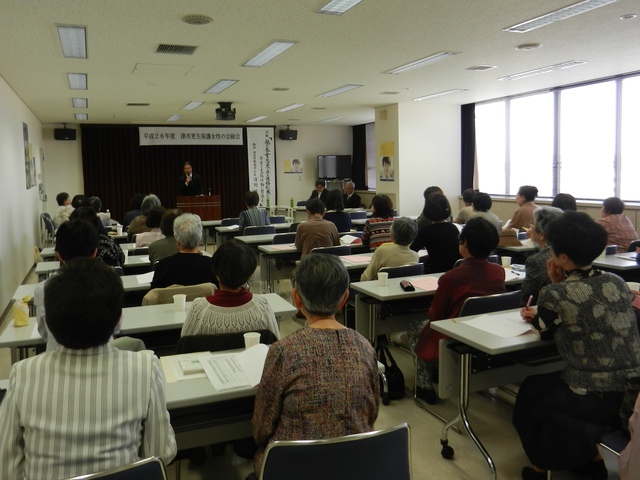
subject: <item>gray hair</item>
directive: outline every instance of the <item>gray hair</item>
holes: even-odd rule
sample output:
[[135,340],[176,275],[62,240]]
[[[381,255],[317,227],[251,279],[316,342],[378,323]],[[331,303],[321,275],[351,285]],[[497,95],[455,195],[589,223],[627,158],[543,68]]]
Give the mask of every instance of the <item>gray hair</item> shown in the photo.
[[311,254],[302,259],[296,268],[294,274],[294,284],[305,308],[312,315],[334,315],[338,310],[341,302],[349,285],[349,274],[340,259],[336,255],[320,254]]
[[141,205],[141,209],[144,215],[148,215],[150,210],[155,207],[160,207],[161,205],[160,199],[154,194],[150,194],[145,196],[143,200]]
[[345,186],[350,185],[354,187],[355,190],[355,183],[353,181],[349,180],[350,181],[345,182]]
[[542,206],[533,211],[534,219],[535,231],[540,234],[544,233],[545,228],[550,222],[554,220],[562,217],[564,212],[560,209],[555,207],[546,206]]
[[396,244],[404,246],[410,245],[416,238],[418,231],[417,222],[407,217],[401,217],[396,219],[395,219],[390,228],[390,233],[393,237]]
[[202,237],[202,225],[200,217],[197,214],[185,213],[175,218],[173,226],[174,237],[179,244],[185,249],[192,249],[197,248]]

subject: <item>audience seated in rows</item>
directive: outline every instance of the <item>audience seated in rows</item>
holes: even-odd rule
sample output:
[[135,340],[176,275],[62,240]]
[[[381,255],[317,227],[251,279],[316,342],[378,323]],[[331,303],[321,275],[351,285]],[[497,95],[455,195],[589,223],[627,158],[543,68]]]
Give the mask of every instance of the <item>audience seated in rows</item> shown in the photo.
[[106,227],[111,227],[111,220],[110,215],[102,211],[102,203],[99,197],[93,196],[88,199],[89,206],[91,206],[95,211],[103,226]]
[[349,275],[341,261],[334,255],[309,255],[302,259],[294,273],[295,286],[292,291],[293,302],[306,316],[307,326],[271,345],[269,349],[257,393],[253,418],[253,432],[258,448],[254,461],[255,472],[259,475],[264,451],[270,442],[281,440],[303,440],[329,438],[364,432],[373,430],[380,403],[380,386],[375,352],[369,341],[357,332],[340,324],[334,317],[348,299]]
[[416,395],[429,403],[434,403],[438,400],[433,385],[434,377],[438,367],[439,348],[438,341],[445,336],[430,330],[429,322],[457,317],[465,300],[470,297],[487,295],[505,292],[505,270],[499,265],[488,262],[487,258],[498,245],[499,236],[494,226],[483,218],[472,218],[464,226],[459,237],[459,252],[464,260],[458,267],[442,275],[438,280],[438,287],[428,313],[428,320],[411,324],[408,331],[410,340],[417,356]]
[[[112,269],[97,259],[78,258],[69,262],[47,281],[45,288],[45,302],[48,328],[61,347],[14,364],[11,370],[8,392],[0,408],[0,479],[68,478],[126,465],[151,456],[158,456],[168,464],[176,454],[176,442],[166,405],[164,378],[158,358],[146,352],[121,351],[108,343],[122,315],[124,292],[120,278]],[[72,223],[85,224],[81,221],[63,223],[61,229]]]
[[276,338],[280,338],[279,327],[273,311],[267,300],[263,297],[255,296],[249,291],[247,283],[257,267],[257,256],[251,247],[242,241],[235,239],[230,239],[221,245],[212,257],[213,269],[220,286],[212,295],[205,298],[198,298],[193,301],[181,332],[181,336],[205,334],[216,334],[262,330],[270,330],[275,334]]
[[501,221],[499,217],[490,211],[492,204],[492,199],[487,193],[477,192],[472,198],[473,211],[472,217],[481,217],[493,224],[498,232],[501,230]]
[[318,199],[307,201],[306,209],[308,217],[308,221],[300,224],[296,230],[295,243],[296,248],[301,251],[302,258],[309,254],[315,248],[321,247],[336,246],[340,244],[337,228],[333,223],[323,219],[325,208],[323,202]]
[[343,204],[345,208],[361,208],[361,198],[355,191],[355,183],[352,181],[347,181],[344,186],[345,192],[343,198]]
[[161,230],[161,224],[164,213],[164,207],[153,207],[147,216],[145,223],[149,230],[150,231],[136,234],[135,239],[135,248],[147,247],[154,242],[165,237]]
[[98,232],[98,248],[96,257],[100,259],[105,263],[113,267],[123,267],[125,260],[125,256],[120,246],[107,233],[92,207],[79,207],[72,212],[69,220],[81,219],[86,221],[94,226]]
[[[428,186],[423,193],[425,207],[426,205],[426,201],[429,196],[434,193],[438,193],[444,195],[443,190],[438,186]],[[417,219],[418,228],[420,229],[427,226],[431,223],[429,219],[422,212]],[[424,206],[423,209],[424,212]]]
[[245,227],[250,226],[259,226],[270,225],[269,213],[263,208],[259,208],[260,199],[257,191],[248,191],[245,195],[245,202],[247,209],[239,213],[239,228],[240,232],[243,232]]
[[134,219],[142,214],[141,204],[145,197],[144,193],[135,193],[132,198],[132,205],[131,203],[132,210],[128,211],[124,216],[122,220],[122,224],[125,229],[129,227],[130,224]]
[[515,210],[511,218],[503,228],[504,229],[515,229],[521,231],[523,231],[529,227],[533,221],[533,212],[537,207],[534,202],[538,194],[538,190],[535,186],[525,185],[520,187],[516,195],[515,200],[519,208]]
[[371,207],[372,217],[366,220],[363,230],[362,239],[364,245],[369,246],[372,251],[383,244],[391,242],[390,231],[390,227],[394,220],[393,213],[393,205],[391,199],[386,195],[378,194],[373,197]]
[[149,257],[152,270],[155,264],[155,263],[161,259],[178,253],[179,251],[173,232],[174,221],[178,216],[182,215],[182,211],[178,209],[166,209],[163,214],[160,226],[160,230],[164,237],[155,241],[149,245]]
[[54,226],[57,228],[64,222],[68,220],[71,213],[74,209],[71,203],[70,195],[66,192],[61,192],[56,196],[56,200],[58,205],[56,212],[53,217]]
[[349,232],[351,229],[351,218],[350,214],[344,211],[343,200],[343,195],[340,190],[335,189],[330,191],[327,197],[327,201],[325,205],[326,209],[324,219],[335,224],[338,232]]
[[616,197],[609,197],[603,201],[603,205],[601,209],[601,218],[596,221],[602,225],[607,233],[607,244],[612,244],[617,245],[617,253],[626,252],[628,247],[632,241],[638,239],[638,235],[631,221],[627,216],[623,214],[625,206],[624,202]]
[[558,193],[554,198],[551,205],[553,207],[558,208],[563,211],[569,210],[576,211],[577,207],[576,199],[570,194],[564,193]]
[[155,207],[160,207],[162,206],[159,198],[155,194],[150,194],[145,196],[141,206],[142,214],[132,220],[127,231],[129,241],[132,240],[133,235],[144,232],[148,232],[150,229],[146,225],[146,219],[151,209]]
[[412,219],[405,217],[401,217],[394,220],[390,228],[391,243],[386,243],[377,248],[373,255],[369,264],[366,269],[362,274],[360,280],[365,281],[374,280],[377,276],[378,271],[382,268],[387,267],[394,267],[418,263],[419,258],[418,253],[410,249],[409,246],[414,240],[418,231],[417,223]]
[[473,215],[474,209],[472,202],[472,198],[478,191],[471,188],[467,188],[462,193],[463,201],[465,205],[459,212],[455,218],[454,218],[452,223],[465,224],[468,219]]

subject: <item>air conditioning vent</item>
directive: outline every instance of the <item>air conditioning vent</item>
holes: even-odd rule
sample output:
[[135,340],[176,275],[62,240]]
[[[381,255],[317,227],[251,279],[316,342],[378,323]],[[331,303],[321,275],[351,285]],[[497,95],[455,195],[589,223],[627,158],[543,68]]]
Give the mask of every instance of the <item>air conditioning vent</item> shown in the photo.
[[192,55],[198,47],[196,46],[176,45],[164,44],[160,44],[157,49],[155,53],[177,54],[186,55]]
[[145,107],[151,105],[148,103],[127,103],[126,106],[135,107]]

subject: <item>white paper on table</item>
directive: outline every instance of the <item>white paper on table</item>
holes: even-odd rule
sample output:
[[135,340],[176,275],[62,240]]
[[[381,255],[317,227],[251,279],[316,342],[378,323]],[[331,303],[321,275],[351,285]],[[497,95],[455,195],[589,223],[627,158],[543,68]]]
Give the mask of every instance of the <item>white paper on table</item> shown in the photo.
[[260,383],[261,378],[266,358],[269,348],[267,345],[260,343],[238,354],[238,360],[244,371],[251,386],[254,387]]
[[269,347],[263,344],[258,344],[240,353],[212,355],[209,359],[200,359],[206,374],[215,389],[219,391],[226,390],[239,387],[256,386],[260,381],[264,364]]
[[531,326],[520,317],[518,313],[511,312],[505,315],[481,315],[473,319],[464,321],[465,324],[503,338],[509,338],[518,336],[531,331]]
[[[37,325],[37,319],[30,318],[30,323],[32,319],[35,320],[33,323],[32,331],[30,337],[32,339],[38,339],[42,338],[38,330]],[[19,328],[21,327],[17,327],[15,328]]]
[[636,252],[624,252],[626,253],[616,254],[615,256],[622,259],[626,260],[635,261],[636,259]]
[[137,275],[136,278],[139,284],[151,283],[153,279],[154,275],[154,271],[153,271],[146,273]]
[[295,244],[275,244],[277,245],[272,245],[273,249],[278,250],[288,250],[292,248],[295,248]]
[[526,272],[518,272],[511,269],[505,268],[505,282],[522,278],[521,275],[524,276]]
[[[180,362],[184,360],[197,359],[203,363],[203,359],[211,357],[211,352],[198,352],[196,353],[179,355],[163,357],[162,360],[167,363],[176,381],[181,381],[199,378],[206,378],[206,373],[203,372],[184,374],[180,365]],[[168,379],[170,378],[167,374],[167,383],[173,383]]]
[[221,231],[230,231],[239,230],[239,228],[240,228],[238,224],[234,224],[236,225],[232,225],[221,227],[220,228]]
[[138,257],[140,262],[142,263],[146,262],[150,262],[150,257],[147,255],[139,255],[141,256],[136,256]]
[[361,240],[359,237],[351,235],[343,235],[340,239],[340,243],[343,244],[348,245],[353,243],[357,240]]
[[371,256],[363,255],[345,255],[339,257],[342,258],[342,259],[351,263],[357,264],[364,263],[370,263],[372,257]]
[[427,291],[433,291],[437,290],[438,283],[438,279],[433,277],[424,277],[417,279],[412,279],[410,280],[413,286],[420,289]]

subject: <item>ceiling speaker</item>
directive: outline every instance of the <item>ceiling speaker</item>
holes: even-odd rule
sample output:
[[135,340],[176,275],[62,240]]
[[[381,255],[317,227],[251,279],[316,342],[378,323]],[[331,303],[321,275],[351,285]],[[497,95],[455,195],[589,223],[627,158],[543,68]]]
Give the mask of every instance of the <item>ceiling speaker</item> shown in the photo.
[[76,141],[76,130],[68,128],[58,128],[54,130],[54,139],[57,140]]

